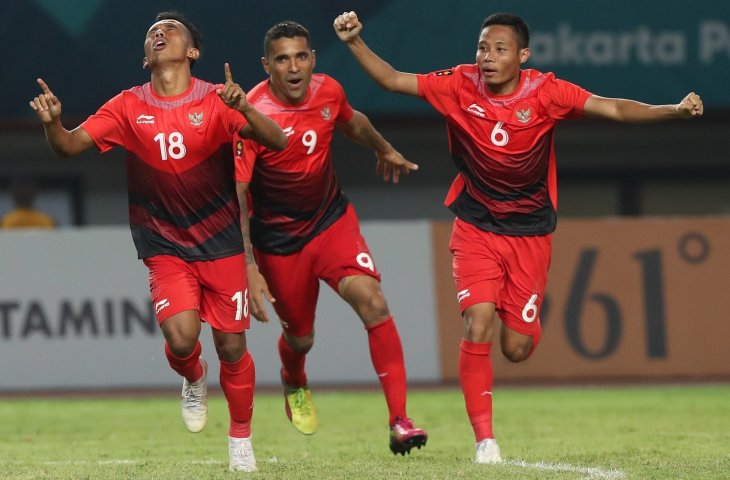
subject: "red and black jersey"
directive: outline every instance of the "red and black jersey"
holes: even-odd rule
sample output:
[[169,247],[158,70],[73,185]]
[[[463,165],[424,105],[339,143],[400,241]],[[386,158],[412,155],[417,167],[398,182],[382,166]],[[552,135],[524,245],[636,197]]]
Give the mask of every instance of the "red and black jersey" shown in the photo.
[[313,238],[332,224],[345,213],[348,201],[342,192],[333,168],[330,145],[336,122],[347,122],[354,116],[341,85],[328,75],[314,74],[304,101],[296,105],[289,105],[278,101],[269,89],[268,80],[262,82],[249,92],[248,100],[259,111],[276,121],[288,137],[288,146],[282,151],[273,151],[253,142],[237,139],[234,149],[236,160],[236,180],[249,183],[251,205],[250,226],[251,241],[256,248],[269,253],[284,254],[298,251]]
[[461,219],[487,231],[508,235],[544,235],[554,231],[556,224],[557,195],[554,148],[554,128],[558,120],[582,114],[585,103],[591,94],[578,86],[556,78],[552,73],[542,73],[531,69],[521,70],[518,89],[512,95],[496,96],[489,92],[476,65],[459,65],[452,69],[418,75],[419,96],[425,99],[446,118],[450,152],[459,172],[444,202]]
[[130,227],[139,258],[146,258],[157,255],[172,255],[188,261],[209,260],[233,255],[243,252],[239,208],[235,188],[233,159],[231,153],[232,138],[247,122],[242,115],[226,106],[215,93],[219,86],[193,78],[187,91],[175,97],[162,97],[154,93],[150,83],[124,91],[110,100],[80,126],[90,134],[100,152],[105,152],[116,146],[122,146],[127,152],[127,174]]

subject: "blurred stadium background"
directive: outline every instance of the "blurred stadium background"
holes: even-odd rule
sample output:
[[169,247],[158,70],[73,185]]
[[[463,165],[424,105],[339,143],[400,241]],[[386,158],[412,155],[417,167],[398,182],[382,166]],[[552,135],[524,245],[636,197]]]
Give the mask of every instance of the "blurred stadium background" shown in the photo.
[[[524,16],[531,28],[533,56],[527,66],[554,73],[599,95],[632,98],[652,103],[676,103],[690,91],[698,91],[705,103],[705,119],[635,127],[596,121],[564,122],[557,131],[560,214],[544,339],[534,361],[518,366],[496,365],[498,380],[730,379],[721,339],[730,336],[725,305],[730,241],[730,3],[718,0],[687,4],[683,1],[613,0],[544,2],[537,0],[507,1],[491,6],[477,0],[444,2],[337,0],[260,2],[216,1],[9,0],[0,5],[0,38],[6,47],[0,93],[0,214],[10,208],[9,186],[16,177],[33,178],[41,187],[39,207],[53,214],[64,228],[50,233],[0,232],[0,391],[163,386],[179,384],[165,363],[159,333],[149,314],[145,269],[135,258],[127,223],[124,152],[118,149],[104,156],[91,151],[74,160],[55,159],[27,102],[40,92],[34,79],[43,77],[63,103],[64,125],[74,127],[119,91],[148,81],[149,74],[141,68],[143,38],[157,11],[177,9],[194,21],[204,36],[204,54],[193,73],[209,81],[222,81],[224,61],[231,63],[235,80],[247,89],[265,78],[260,65],[262,36],[271,24],[289,17],[310,28],[318,57],[317,71],[330,74],[343,84],[353,106],[367,114],[392,143],[422,169],[396,186],[383,184],[374,174],[373,154],[338,138],[333,147],[336,169],[344,189],[356,207],[383,277],[385,290],[401,328],[411,381],[427,383],[453,382],[460,325],[452,296],[445,241],[451,216],[441,203],[455,172],[448,154],[443,122],[425,102],[380,91],[361,71],[330,27],[335,15],[354,8],[365,22],[364,36],[374,50],[402,71],[425,72],[473,61],[474,45],[482,19],[496,8]],[[366,352],[367,345],[353,313],[323,289],[318,324],[318,343],[309,365],[313,382],[376,384]],[[255,325],[250,335],[262,385],[278,383],[274,343],[277,325]],[[124,358],[133,374],[119,374],[114,358]],[[334,337],[353,335],[352,345],[337,347]]]

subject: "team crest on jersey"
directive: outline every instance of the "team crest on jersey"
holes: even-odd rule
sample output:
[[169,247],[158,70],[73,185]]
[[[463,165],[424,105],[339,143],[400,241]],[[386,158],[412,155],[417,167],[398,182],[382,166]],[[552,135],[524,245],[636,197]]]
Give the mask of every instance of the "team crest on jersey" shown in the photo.
[[236,144],[236,157],[241,157],[243,148],[243,142],[240,140],[238,140]]
[[517,121],[523,124],[527,124],[532,120],[533,116],[533,106],[528,102],[520,102],[515,105],[514,110],[514,114]]
[[330,106],[326,106],[320,111],[322,118],[326,121],[330,121],[331,117],[331,111],[329,107]]
[[453,69],[446,69],[442,70],[434,72],[433,73],[434,76],[449,76],[453,74]]
[[203,122],[204,113],[202,112],[196,113],[198,112],[192,112],[187,114],[190,122],[192,126],[197,127],[201,126]]
[[531,109],[527,108],[527,109],[520,110],[516,110],[516,116],[518,121],[522,123],[528,123],[531,119]]

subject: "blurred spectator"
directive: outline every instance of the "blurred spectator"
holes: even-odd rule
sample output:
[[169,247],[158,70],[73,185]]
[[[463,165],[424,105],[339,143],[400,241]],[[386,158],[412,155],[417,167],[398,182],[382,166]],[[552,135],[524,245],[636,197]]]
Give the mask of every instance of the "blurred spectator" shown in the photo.
[[11,186],[11,194],[14,205],[14,209],[4,214],[0,220],[0,228],[12,229],[25,228],[36,228],[51,229],[56,227],[56,223],[51,216],[35,208],[34,205],[37,191],[35,185],[29,181],[16,181]]

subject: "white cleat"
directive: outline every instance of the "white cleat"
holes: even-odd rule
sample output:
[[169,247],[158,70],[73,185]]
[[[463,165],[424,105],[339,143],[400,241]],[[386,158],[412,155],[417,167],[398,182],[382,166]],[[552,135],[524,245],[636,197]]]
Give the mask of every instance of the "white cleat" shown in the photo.
[[501,463],[502,461],[500,449],[495,439],[484,439],[476,444],[476,455],[475,462],[479,464],[484,464]]
[[229,454],[229,470],[234,471],[253,472],[257,471],[256,462],[251,441],[251,437],[245,438],[236,438],[228,436]]
[[200,361],[203,368],[203,376],[198,380],[194,382],[189,382],[185,379],[182,387],[181,410],[182,418],[185,425],[188,430],[193,433],[197,433],[203,430],[207,423],[207,372],[208,368],[207,363],[202,357]]

